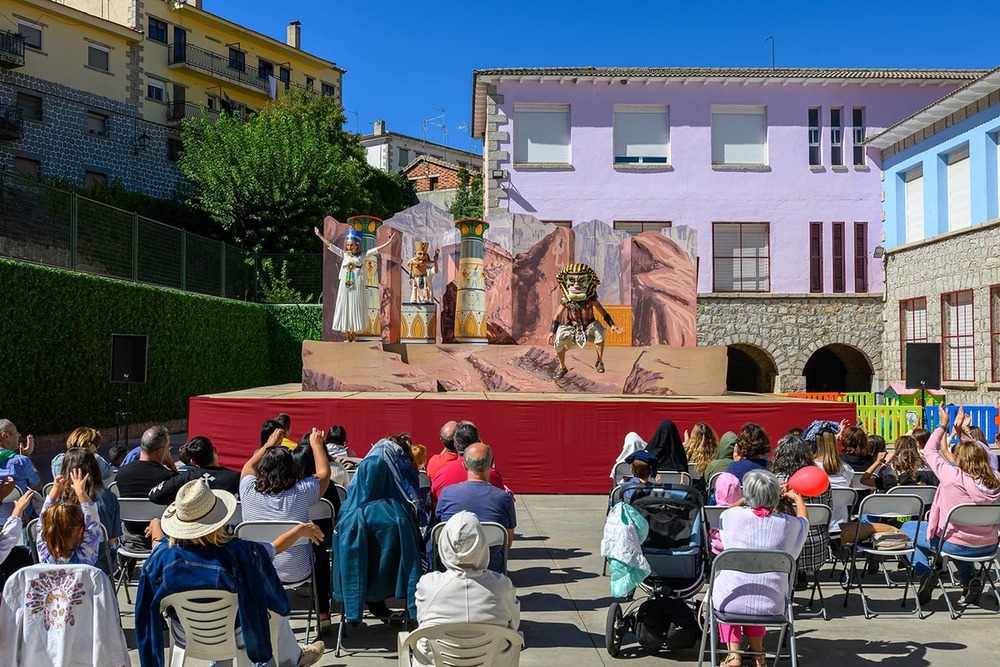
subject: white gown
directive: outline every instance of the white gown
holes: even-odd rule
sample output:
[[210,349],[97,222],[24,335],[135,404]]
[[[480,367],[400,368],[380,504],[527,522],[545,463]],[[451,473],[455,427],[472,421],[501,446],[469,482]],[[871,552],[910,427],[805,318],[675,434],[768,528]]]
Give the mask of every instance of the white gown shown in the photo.
[[[335,331],[358,333],[367,329],[368,323],[365,300],[366,276],[364,269],[364,258],[378,255],[378,248],[369,249],[363,256],[348,254],[343,250],[332,244],[327,244],[329,250],[342,258],[339,274],[339,288],[337,293],[332,327]],[[353,284],[349,286],[345,283],[351,270],[350,264],[354,266],[353,271],[354,275]]]

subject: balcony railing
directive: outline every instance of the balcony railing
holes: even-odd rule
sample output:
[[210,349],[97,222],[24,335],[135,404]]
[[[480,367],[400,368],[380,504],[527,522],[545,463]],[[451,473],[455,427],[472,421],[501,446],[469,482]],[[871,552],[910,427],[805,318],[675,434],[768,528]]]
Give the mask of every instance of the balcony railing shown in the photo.
[[257,68],[247,67],[231,67],[231,62],[228,57],[185,43],[174,43],[168,50],[168,65],[183,65],[210,75],[217,78],[225,79],[266,94],[269,90],[267,77],[260,79]]
[[23,113],[21,109],[5,105],[0,105],[0,139],[7,140],[13,140],[20,139],[23,135]]
[[7,68],[22,67],[25,63],[25,39],[22,35],[8,31],[2,31],[0,34],[0,67]]
[[[203,108],[198,105],[191,102],[181,101],[176,101],[168,104],[166,111],[166,119],[168,124],[179,124],[181,120],[200,116]],[[218,117],[219,112],[215,110],[211,110],[205,107],[204,110],[208,117],[213,120]]]

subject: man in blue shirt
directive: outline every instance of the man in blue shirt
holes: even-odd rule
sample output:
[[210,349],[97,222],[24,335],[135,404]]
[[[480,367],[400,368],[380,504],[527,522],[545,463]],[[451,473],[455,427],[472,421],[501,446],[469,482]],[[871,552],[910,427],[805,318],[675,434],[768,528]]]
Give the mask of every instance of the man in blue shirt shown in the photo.
[[[477,442],[466,447],[462,455],[467,474],[467,481],[447,486],[442,490],[437,503],[435,515],[435,523],[444,523],[453,515],[463,510],[475,513],[481,522],[497,522],[507,529],[507,547],[512,544],[516,522],[516,516],[513,499],[509,493],[489,483],[489,476],[493,463],[492,451],[485,443]],[[490,569],[499,572],[503,571],[503,551],[500,546],[491,547]]]
[[[34,440],[32,436],[27,436],[25,446],[20,445],[21,437],[14,423],[6,419],[0,419],[0,479],[12,478],[17,486],[22,492],[29,488],[41,490],[41,480],[37,470],[29,457],[34,451]],[[0,522],[4,521],[11,515],[12,503],[5,503],[0,506]]]

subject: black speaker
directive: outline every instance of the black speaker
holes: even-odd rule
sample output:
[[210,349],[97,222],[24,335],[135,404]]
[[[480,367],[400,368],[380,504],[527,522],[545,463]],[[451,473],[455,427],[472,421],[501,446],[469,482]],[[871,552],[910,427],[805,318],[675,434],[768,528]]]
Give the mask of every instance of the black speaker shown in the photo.
[[111,377],[111,383],[145,383],[147,367],[147,335],[112,334]]
[[911,389],[918,389],[923,388],[936,390],[941,388],[941,343],[906,343],[906,372],[905,387]]

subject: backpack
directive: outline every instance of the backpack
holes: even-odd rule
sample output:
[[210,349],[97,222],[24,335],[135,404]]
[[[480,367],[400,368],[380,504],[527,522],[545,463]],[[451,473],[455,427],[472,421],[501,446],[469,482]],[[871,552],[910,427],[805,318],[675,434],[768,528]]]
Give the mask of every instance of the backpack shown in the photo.
[[636,613],[635,633],[641,646],[652,652],[665,648],[672,650],[690,649],[698,643],[702,634],[695,615],[691,608],[681,599],[665,598],[649,598],[642,603]]

